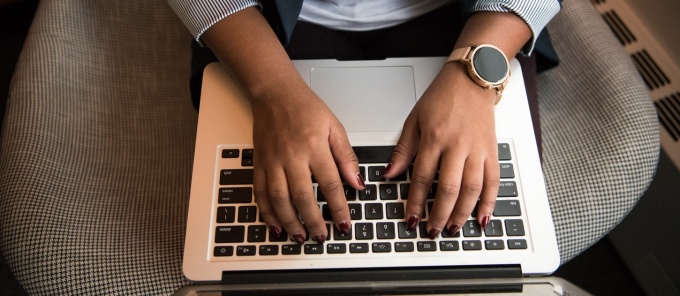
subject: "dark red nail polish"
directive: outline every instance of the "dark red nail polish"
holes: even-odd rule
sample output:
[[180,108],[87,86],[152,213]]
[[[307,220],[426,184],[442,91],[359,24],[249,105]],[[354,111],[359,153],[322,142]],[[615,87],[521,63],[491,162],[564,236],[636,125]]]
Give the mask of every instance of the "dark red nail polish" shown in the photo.
[[490,221],[490,217],[491,216],[487,215],[482,219],[481,224],[482,229],[486,229],[488,225],[488,224]]
[[391,161],[386,167],[383,173],[383,175],[388,174],[391,170],[393,166]]
[[456,234],[461,228],[461,226],[457,225],[451,225],[447,230],[450,236],[452,236]]
[[439,235],[441,231],[438,229],[434,229],[433,227],[428,233],[429,238],[432,239],[436,239]]
[[293,236],[293,239],[299,244],[304,244],[305,238],[303,235],[297,234]]
[[408,221],[407,226],[409,230],[414,230],[417,226],[419,222],[419,218],[418,217],[414,215],[414,216],[409,217]]
[[362,174],[361,176],[361,173],[358,173],[357,175],[357,179],[360,185],[365,188],[366,187],[365,183],[365,179],[364,181]]
[[326,237],[323,235],[318,235],[314,237],[314,240],[319,244],[323,244],[325,241]]
[[278,227],[274,226],[270,226],[269,229],[270,229],[270,233],[272,233],[276,238],[280,238],[281,234],[281,230]]
[[343,234],[347,235],[350,234],[350,225],[346,222],[342,222],[339,224],[339,228]]

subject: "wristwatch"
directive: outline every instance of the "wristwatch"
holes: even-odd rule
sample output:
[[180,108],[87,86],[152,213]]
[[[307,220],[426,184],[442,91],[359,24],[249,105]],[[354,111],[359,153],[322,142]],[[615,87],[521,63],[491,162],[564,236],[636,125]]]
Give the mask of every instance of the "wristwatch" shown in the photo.
[[508,59],[497,47],[487,44],[480,44],[482,45],[471,46],[455,49],[448,58],[447,63],[452,62],[460,62],[466,65],[470,78],[476,83],[482,87],[488,89],[495,89],[497,96],[495,104],[499,102],[510,75]]

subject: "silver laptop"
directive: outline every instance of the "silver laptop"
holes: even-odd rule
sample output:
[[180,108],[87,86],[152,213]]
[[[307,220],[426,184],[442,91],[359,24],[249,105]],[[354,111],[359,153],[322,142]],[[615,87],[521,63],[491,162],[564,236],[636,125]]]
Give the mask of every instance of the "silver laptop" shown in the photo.
[[[252,192],[252,115],[247,97],[239,84],[220,63],[210,64],[204,72],[183,263],[184,275],[192,281],[217,282],[235,289],[275,288],[293,284],[307,285],[317,283],[349,291],[360,286],[370,290],[387,283],[384,287],[425,280],[432,281],[522,278],[528,276],[549,274],[559,266],[558,248],[519,63],[514,59],[509,66],[513,74],[495,111],[497,136],[502,179],[494,215],[486,230],[482,230],[473,216],[455,237],[445,233],[432,241],[423,230],[407,231],[400,211],[406,203],[402,189],[407,189],[411,178],[408,172],[400,180],[366,181],[367,190],[345,190],[352,214],[352,234],[348,236],[335,231],[332,220],[326,219],[330,231],[327,241],[321,245],[310,239],[301,246],[289,238],[277,239],[270,234],[258,215]],[[344,125],[365,174],[371,167],[385,167],[398,138],[405,118],[444,64],[443,58],[400,58],[372,61],[304,60],[293,62],[303,78],[326,103]],[[364,213],[366,208],[378,209],[379,215]],[[326,203],[319,198],[319,206],[323,209]],[[431,196],[437,191],[434,184]]]

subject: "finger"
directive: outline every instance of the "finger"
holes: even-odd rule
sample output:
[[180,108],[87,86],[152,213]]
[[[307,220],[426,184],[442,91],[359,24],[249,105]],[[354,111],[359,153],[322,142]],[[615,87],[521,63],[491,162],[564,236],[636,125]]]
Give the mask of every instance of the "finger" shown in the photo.
[[466,160],[461,182],[459,197],[447,223],[447,231],[452,235],[463,226],[470,216],[480,195],[482,189],[484,168],[484,162],[478,158],[468,157]]
[[351,145],[344,129],[341,125],[331,130],[329,137],[329,142],[331,153],[339,171],[344,181],[355,189],[365,189],[365,183],[363,178],[359,171],[359,165],[357,157],[352,149]]
[[254,171],[253,193],[261,216],[264,221],[269,227],[270,231],[275,237],[279,238],[281,234],[282,226],[269,200],[267,192],[267,180],[265,171],[255,166]]
[[465,161],[463,156],[449,152],[444,154],[440,163],[440,173],[435,201],[428,219],[428,224],[426,228],[428,232],[428,236],[433,239],[436,238],[446,225],[449,219],[459,197]]
[[484,230],[487,226],[493,213],[493,212],[500,183],[500,169],[497,156],[495,155],[486,160],[484,167],[484,183],[478,204],[477,211],[477,219]]
[[341,181],[334,163],[330,161],[330,157],[325,157],[321,156],[318,163],[312,163],[312,169],[315,174],[320,188],[329,208],[330,213],[337,228],[346,234],[349,234],[351,227],[351,219],[348,206]]
[[432,145],[421,146],[421,148],[425,147],[427,148],[421,150],[416,158],[413,171],[411,178],[411,187],[409,193],[405,214],[407,220],[407,224],[410,229],[414,229],[418,224],[420,217],[424,210],[428,192],[430,191],[439,160],[439,150],[432,148]]
[[416,120],[410,120],[410,115],[405,122],[402,132],[392,154],[391,159],[383,174],[385,178],[393,178],[399,175],[407,168],[412,161],[418,150],[419,138],[419,132]]
[[286,168],[286,175],[288,179],[288,186],[290,190],[292,203],[293,203],[312,238],[319,243],[325,242],[327,236],[328,236],[324,221],[313,191],[313,186],[311,182],[311,173],[308,166],[299,164],[291,165]]
[[281,169],[272,169],[267,171],[268,198],[279,220],[286,231],[292,238],[294,240],[300,244],[304,243],[306,236],[306,232],[304,227],[300,221],[297,212],[292,204],[285,172]]

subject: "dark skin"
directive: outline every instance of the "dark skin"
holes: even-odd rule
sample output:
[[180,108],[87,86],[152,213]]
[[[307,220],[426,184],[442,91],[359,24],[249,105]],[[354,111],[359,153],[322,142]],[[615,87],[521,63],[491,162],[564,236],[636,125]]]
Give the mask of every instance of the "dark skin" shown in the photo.
[[[344,128],[332,112],[303,81],[279,41],[258,9],[247,8],[220,21],[205,32],[202,39],[224,64],[231,69],[249,92],[254,119],[254,194],[262,217],[275,235],[285,229],[292,239],[302,244],[307,232],[318,242],[324,242],[328,233],[314,194],[310,176],[316,176],[337,228],[347,233],[351,228],[351,220],[340,177],[354,189],[364,189],[364,183],[359,173],[357,159],[352,150]],[[415,106],[406,120],[401,135],[384,176],[390,178],[400,175],[415,158],[410,194],[405,211],[406,221],[411,228],[415,228],[426,205],[427,192],[432,184],[436,168],[440,168],[439,185],[433,208],[428,220],[427,230],[430,237],[435,238],[444,230],[454,233],[460,229],[478,203],[477,219],[484,228],[493,211],[500,182],[494,115],[495,90],[481,88],[470,79],[463,64],[454,62],[445,65]],[[515,14],[498,12],[477,12],[469,18],[454,48],[483,44],[493,44],[509,57],[513,57],[532,36],[527,24]]]

